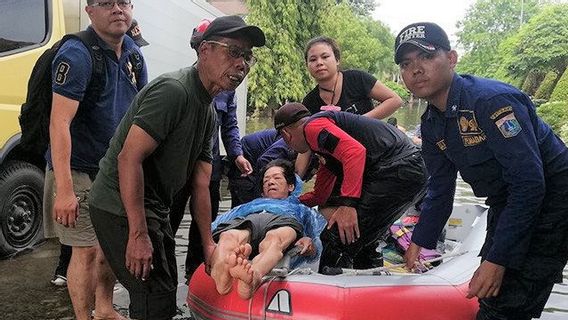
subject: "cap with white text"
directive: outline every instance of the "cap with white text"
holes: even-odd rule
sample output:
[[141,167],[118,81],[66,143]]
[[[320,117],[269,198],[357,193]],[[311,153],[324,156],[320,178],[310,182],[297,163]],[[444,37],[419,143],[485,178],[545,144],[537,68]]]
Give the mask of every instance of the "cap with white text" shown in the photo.
[[433,52],[440,48],[448,51],[452,49],[447,35],[443,29],[435,23],[427,22],[420,22],[411,24],[402,29],[395,39],[395,55],[394,59],[396,64],[400,64],[402,58],[403,48],[408,45],[412,45],[426,52]]

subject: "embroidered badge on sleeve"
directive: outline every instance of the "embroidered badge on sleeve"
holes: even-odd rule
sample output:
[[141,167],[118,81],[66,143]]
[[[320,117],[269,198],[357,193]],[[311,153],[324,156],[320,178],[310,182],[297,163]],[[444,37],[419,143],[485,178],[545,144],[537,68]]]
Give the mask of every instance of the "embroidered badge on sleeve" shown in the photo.
[[505,138],[510,138],[515,136],[523,130],[519,123],[514,114],[515,113],[511,113],[494,122],[497,126],[501,133]]
[[70,68],[69,64],[65,62],[60,62],[56,69],[55,79],[54,80],[56,84],[61,85],[65,84],[68,72],[69,72]]
[[462,140],[465,147],[475,146],[485,141],[486,140],[486,136],[482,129],[479,126],[476,119],[474,111],[470,110],[460,110],[458,118],[458,124]]

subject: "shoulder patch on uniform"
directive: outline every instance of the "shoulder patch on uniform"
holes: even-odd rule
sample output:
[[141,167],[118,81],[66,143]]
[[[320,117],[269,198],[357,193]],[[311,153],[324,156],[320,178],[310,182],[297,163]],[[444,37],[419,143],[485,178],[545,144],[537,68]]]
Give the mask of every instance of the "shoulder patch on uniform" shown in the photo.
[[494,122],[500,131],[502,135],[506,138],[510,138],[515,136],[523,130],[519,123],[514,114],[515,113],[511,113]]
[[54,82],[59,85],[61,85],[65,84],[67,75],[70,69],[70,65],[66,62],[60,62],[57,67],[56,70]]
[[330,153],[331,154],[333,154],[339,142],[339,138],[332,134],[332,133],[325,129],[323,129],[320,133],[318,137],[318,143],[320,148]]
[[490,116],[491,120],[495,120],[496,119],[501,115],[508,112],[512,112],[512,108],[511,106],[507,106],[499,109]]

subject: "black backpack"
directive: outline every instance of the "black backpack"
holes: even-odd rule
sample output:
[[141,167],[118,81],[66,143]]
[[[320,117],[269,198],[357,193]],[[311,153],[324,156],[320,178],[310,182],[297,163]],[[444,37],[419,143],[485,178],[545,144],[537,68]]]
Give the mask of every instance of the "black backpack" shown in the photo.
[[26,102],[22,105],[19,120],[22,134],[19,145],[22,151],[30,155],[43,157],[49,144],[49,126],[52,103],[52,62],[57,52],[64,42],[70,39],[78,39],[83,42],[89,50],[93,63],[92,70],[92,75],[85,96],[98,97],[104,88],[106,79],[106,64],[102,50],[98,45],[94,31],[90,30],[87,30],[76,33],[66,35],[43,53],[36,62],[31,73],[28,83]]

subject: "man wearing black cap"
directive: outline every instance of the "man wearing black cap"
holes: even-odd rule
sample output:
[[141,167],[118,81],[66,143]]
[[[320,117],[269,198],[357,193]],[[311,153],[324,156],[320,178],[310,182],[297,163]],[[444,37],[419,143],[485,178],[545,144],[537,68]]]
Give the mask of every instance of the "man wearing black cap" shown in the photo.
[[426,179],[423,162],[419,151],[404,133],[390,125],[379,120],[344,112],[325,111],[311,116],[306,107],[299,103],[290,103],[281,107],[275,114],[274,125],[291,148],[300,153],[310,150],[320,157],[320,164],[313,192],[302,195],[300,201],[309,206],[319,205],[322,213],[328,221],[328,228],[320,235],[324,246],[320,263],[320,271],[325,271],[325,267],[359,268],[363,269],[382,266],[382,259],[376,249],[380,238],[390,224],[400,216],[413,200],[418,198],[423,190]]
[[[239,171],[239,175],[247,175],[253,172],[252,165],[243,155],[243,149],[241,144],[237,116],[237,106],[235,94],[235,90],[221,92],[214,97],[212,103],[216,113],[216,122],[212,139],[212,172],[209,186],[211,206],[211,218],[213,222],[217,216],[221,199],[220,186],[223,169],[223,164],[219,146],[219,131],[228,157]],[[194,272],[204,260],[200,233],[194,218],[192,219],[189,231],[188,248],[185,261],[185,277],[189,280]],[[175,196],[171,208],[170,217],[173,233],[176,233],[183,218],[188,200],[190,196],[191,185],[187,183]],[[190,45],[199,54],[198,50],[203,40],[203,35],[212,21],[204,19],[193,29]],[[193,199],[190,203],[190,209],[195,201],[201,201],[201,199]]]
[[486,240],[480,254],[483,260],[471,280],[467,298],[478,297],[481,306],[476,319],[531,319],[540,316],[555,282],[562,282],[562,271],[568,259],[568,148],[536,114],[534,106],[528,96],[513,87],[498,81],[456,74],[457,53],[451,49],[446,34],[438,25],[431,23],[414,23],[403,29],[396,38],[395,51],[395,62],[399,64],[402,77],[409,90],[415,95],[430,102],[421,120],[422,152],[430,175],[427,193],[423,203],[420,221],[413,231],[412,243],[405,256],[407,267],[413,267],[421,247],[434,248],[438,237],[452,210],[458,170],[463,179],[470,184],[476,196],[487,197],[486,204],[490,206]]
[[211,173],[211,140],[215,124],[215,112],[211,105],[212,97],[223,90],[234,90],[243,80],[255,60],[251,48],[265,45],[264,33],[257,26],[249,26],[238,16],[228,16],[215,19],[204,34],[197,63],[190,67],[160,76],[146,86],[135,98],[110,143],[109,149],[100,163],[100,170],[92,187],[89,200],[92,220],[98,239],[111,267],[119,280],[128,289],[130,296],[130,317],[136,319],[171,319],[176,313],[177,268],[175,256],[175,242],[169,222],[169,212],[174,194],[189,180],[192,186],[192,196],[201,199],[193,207],[194,215],[201,234],[205,259],[207,266],[215,246],[211,236],[211,212],[208,187]]

